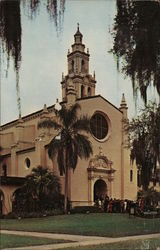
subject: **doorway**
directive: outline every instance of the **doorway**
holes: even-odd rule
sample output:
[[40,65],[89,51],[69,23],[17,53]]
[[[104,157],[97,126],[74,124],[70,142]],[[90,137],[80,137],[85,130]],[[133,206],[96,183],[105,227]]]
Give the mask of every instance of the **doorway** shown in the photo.
[[96,181],[94,185],[94,202],[98,200],[102,200],[101,201],[105,199],[105,197],[107,194],[107,185],[105,181],[101,179],[100,179]]

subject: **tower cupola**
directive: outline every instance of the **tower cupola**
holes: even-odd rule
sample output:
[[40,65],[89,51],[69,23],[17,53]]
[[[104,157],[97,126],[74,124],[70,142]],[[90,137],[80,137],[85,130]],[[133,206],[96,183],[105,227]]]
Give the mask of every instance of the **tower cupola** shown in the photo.
[[79,22],[77,25],[77,31],[74,36],[74,40],[75,44],[83,43],[82,42],[82,40],[83,36],[81,32],[79,30]]
[[74,87],[76,96],[75,100],[77,99],[95,95],[95,86],[96,82],[95,77],[94,75],[89,74],[89,50],[88,48],[86,52],[85,50],[85,46],[82,42],[83,35],[80,31],[79,24],[77,24],[77,30],[75,34],[74,35],[74,43],[70,46],[72,47],[72,51],[68,50],[67,58],[68,64],[68,74],[64,77],[62,79],[62,83],[61,81],[62,87],[62,100],[66,102],[68,98],[69,100],[69,95],[68,91],[72,92],[74,91],[69,91],[71,84],[72,86],[72,90]]

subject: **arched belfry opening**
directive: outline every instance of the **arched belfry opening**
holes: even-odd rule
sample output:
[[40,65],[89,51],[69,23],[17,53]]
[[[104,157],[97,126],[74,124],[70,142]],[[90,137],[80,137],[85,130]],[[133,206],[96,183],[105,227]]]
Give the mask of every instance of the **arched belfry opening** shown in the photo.
[[85,63],[83,59],[81,62],[81,72],[84,73],[85,71]]
[[94,202],[99,199],[99,200],[103,200],[107,194],[107,185],[105,181],[101,179],[99,179],[95,182],[94,187]]
[[81,85],[81,98],[85,97],[84,96],[84,87],[85,86]]
[[72,60],[72,72],[74,72],[74,60]]

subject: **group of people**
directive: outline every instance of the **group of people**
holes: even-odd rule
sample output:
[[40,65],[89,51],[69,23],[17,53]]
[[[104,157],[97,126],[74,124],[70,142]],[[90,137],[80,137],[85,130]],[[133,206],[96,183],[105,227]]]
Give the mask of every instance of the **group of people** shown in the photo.
[[136,210],[136,208],[140,208],[143,212],[144,208],[144,200],[142,199],[139,200],[135,202],[135,201],[124,199],[126,200],[114,199],[110,198],[106,195],[105,199],[101,199],[99,198],[95,201],[95,205],[103,211],[107,213],[130,213],[131,209],[131,208],[135,208],[133,209]]

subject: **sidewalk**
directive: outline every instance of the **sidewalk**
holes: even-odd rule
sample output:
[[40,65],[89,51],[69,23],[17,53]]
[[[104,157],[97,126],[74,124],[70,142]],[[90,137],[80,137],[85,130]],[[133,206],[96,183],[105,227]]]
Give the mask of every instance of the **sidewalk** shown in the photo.
[[46,245],[21,247],[13,248],[7,248],[3,250],[13,250],[11,249],[18,250],[46,250],[59,249],[66,248],[70,249],[72,247],[84,246],[95,245],[111,243],[119,242],[121,241],[136,240],[154,238],[160,238],[160,233],[156,234],[143,235],[133,236],[121,237],[115,238],[107,237],[87,236],[78,235],[58,234],[33,232],[15,231],[1,230],[1,233],[6,234],[10,234],[28,236],[42,237],[46,238],[55,239],[60,239],[73,241],[74,242],[66,243],[52,244]]

